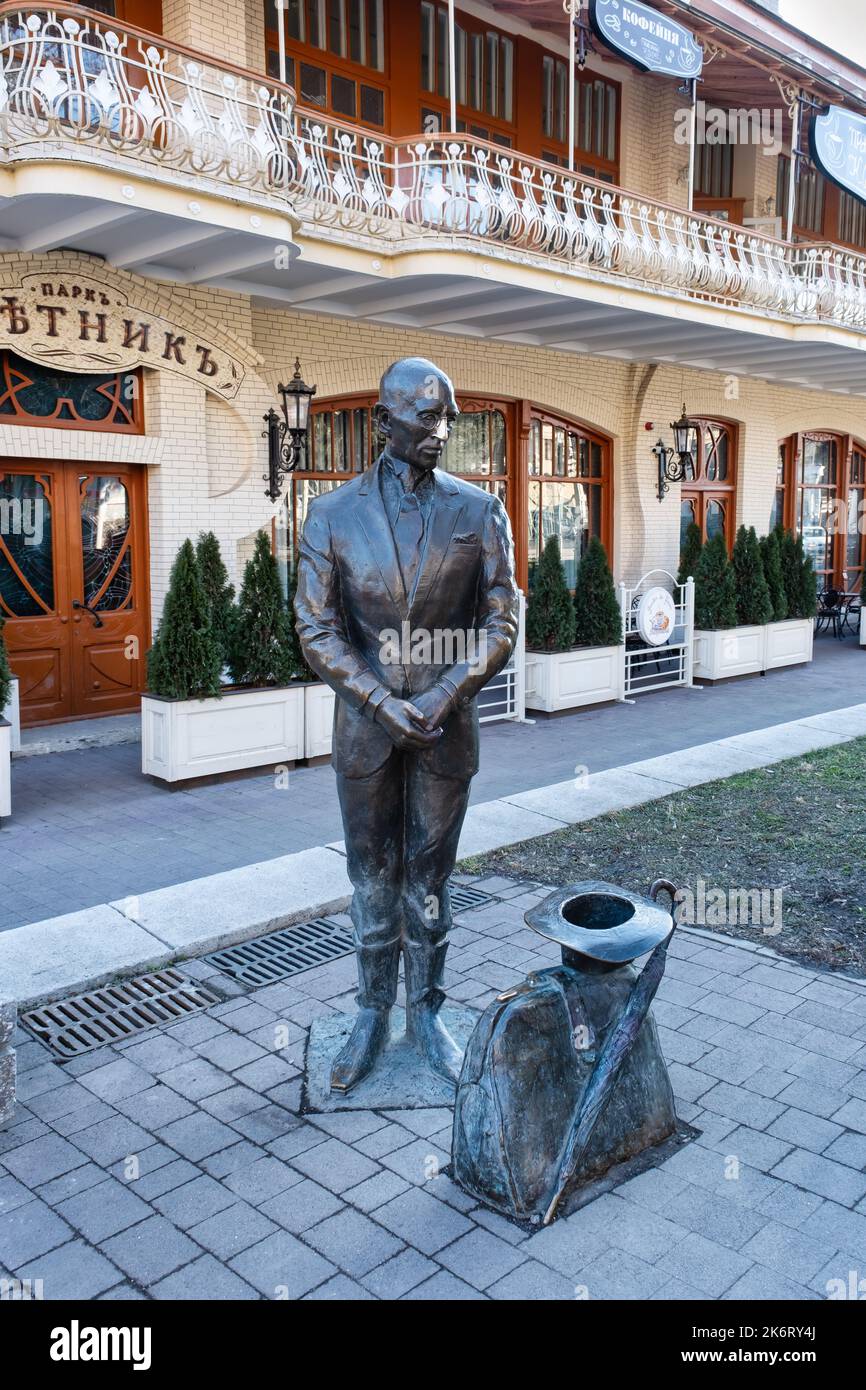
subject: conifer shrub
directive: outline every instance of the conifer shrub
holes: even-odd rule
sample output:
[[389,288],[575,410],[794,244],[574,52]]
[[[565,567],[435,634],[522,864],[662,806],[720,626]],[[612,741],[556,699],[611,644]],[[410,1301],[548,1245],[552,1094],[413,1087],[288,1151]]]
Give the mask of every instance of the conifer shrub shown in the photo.
[[260,531],[256,538],[254,553],[246,565],[238,604],[237,617],[229,664],[233,682],[244,686],[286,685],[293,679],[297,658],[296,638],[287,605],[282,592],[277,561],[272,553],[268,534]]
[[731,561],[735,579],[736,591],[737,623],[743,626],[763,626],[772,620],[773,608],[765,574],[762,556],[755,528],[741,525],[738,530]]
[[795,537],[791,531],[782,531],[780,541],[781,565],[789,618],[794,619],[814,618],[817,608],[817,590],[815,573],[811,557],[805,554],[802,537]]
[[166,698],[181,700],[219,696],[221,688],[220,678],[223,660],[211,628],[211,612],[192,542],[188,538],[181,547],[173,565],[163,611],[156,638],[147,660],[149,693]]
[[581,559],[577,574],[574,601],[576,623],[575,642],[582,646],[610,646],[622,643],[622,616],[604,546],[598,537],[592,537]]
[[688,525],[683,547],[680,556],[677,583],[684,584],[689,577],[695,577],[698,562],[703,545],[700,528],[693,520]]
[[773,614],[771,621],[777,622],[784,621],[788,616],[788,608],[782,569],[778,532],[774,530],[760,540],[760,545],[763,565]]
[[224,667],[228,663],[231,651],[236,620],[235,589],[229,582],[218,539],[212,531],[200,534],[196,549],[196,556],[203,585],[210,608],[210,623],[213,636],[219,647]]
[[12,675],[8,659],[8,655],[3,634],[3,629],[5,625],[5,619],[0,618],[0,717],[11,699],[11,689]]
[[534,650],[556,652],[568,650],[575,645],[576,613],[562,563],[559,538],[551,535],[546,542],[535,573],[535,582],[527,603],[526,620],[526,644]]
[[724,536],[720,532],[703,545],[695,576],[695,611],[694,622],[697,629],[712,631],[731,628],[737,626],[737,602],[735,578],[728,556]]

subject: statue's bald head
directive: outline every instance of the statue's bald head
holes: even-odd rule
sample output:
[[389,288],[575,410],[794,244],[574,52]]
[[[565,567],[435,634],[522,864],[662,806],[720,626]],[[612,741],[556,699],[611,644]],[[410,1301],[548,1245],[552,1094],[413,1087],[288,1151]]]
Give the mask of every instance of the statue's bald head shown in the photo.
[[437,465],[459,412],[453,386],[448,376],[429,360],[419,357],[407,357],[392,364],[382,376],[376,414],[378,426],[387,439],[389,452],[419,469],[428,470]]
[[429,360],[421,357],[406,357],[391,364],[381,378],[379,403],[387,409],[403,403],[414,402],[418,398],[436,400],[440,398],[454,395],[452,383],[446,374]]

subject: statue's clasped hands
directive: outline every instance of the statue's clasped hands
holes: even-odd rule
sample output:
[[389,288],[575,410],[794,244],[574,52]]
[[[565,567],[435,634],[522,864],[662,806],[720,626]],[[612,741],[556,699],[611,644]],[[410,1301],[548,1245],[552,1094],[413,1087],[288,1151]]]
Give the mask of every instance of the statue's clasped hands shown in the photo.
[[420,751],[434,746],[442,736],[442,726],[452,710],[452,699],[442,687],[433,686],[430,690],[415,696],[409,702],[390,695],[380,706],[376,715],[377,720],[385,729],[394,744],[403,751]]

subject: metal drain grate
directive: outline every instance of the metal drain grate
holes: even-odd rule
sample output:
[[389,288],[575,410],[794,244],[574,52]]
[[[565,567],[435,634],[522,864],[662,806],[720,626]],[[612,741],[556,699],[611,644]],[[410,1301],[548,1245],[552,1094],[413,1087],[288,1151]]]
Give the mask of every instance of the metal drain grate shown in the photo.
[[207,962],[234,979],[256,986],[272,983],[313,967],[352,953],[354,946],[351,929],[340,923],[325,917],[280,930],[258,939],[242,943],[205,957]]
[[471,909],[493,901],[491,895],[469,886],[451,883],[450,888],[450,893],[452,912],[457,913]]
[[[276,982],[303,971],[353,953],[354,943],[352,932],[348,926],[329,918],[318,918],[205,956],[206,962],[232,978],[252,986],[261,986]],[[490,895],[463,885],[451,885],[451,899],[453,912],[464,911],[492,901]]]
[[22,1026],[61,1058],[71,1058],[161,1024],[176,1022],[221,1001],[219,995],[172,969],[167,969],[64,1000],[23,1014],[20,1019]]

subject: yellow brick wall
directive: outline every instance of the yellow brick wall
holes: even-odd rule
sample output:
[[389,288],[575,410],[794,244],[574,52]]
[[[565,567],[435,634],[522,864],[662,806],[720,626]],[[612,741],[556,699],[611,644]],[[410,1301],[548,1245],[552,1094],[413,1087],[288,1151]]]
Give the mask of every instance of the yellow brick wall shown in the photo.
[[656,462],[650,450],[660,433],[671,442],[670,422],[678,417],[684,400],[692,414],[724,419],[738,425],[739,457],[737,520],[766,532],[773,498],[779,438],[799,430],[824,429],[866,436],[866,404],[825,393],[785,389],[759,380],[685,368],[628,363],[534,348],[273,310],[254,310],[254,346],[271,367],[263,372],[273,383],[299,352],[306,380],[318,384],[319,397],[375,390],[381,372],[395,357],[418,353],[429,356],[451,374],[458,391],[528,399],[571,416],[610,435],[613,447],[615,504],[614,567],[618,578],[631,582],[652,566],[676,568],[679,539],[679,486],[674,484],[662,505],[656,500]]
[[264,0],[163,0],[163,32],[166,38],[198,51],[207,56],[261,72],[265,70],[264,45]]
[[248,363],[243,389],[231,405],[207,393],[204,387],[172,373],[148,370],[144,377],[146,437],[0,425],[0,457],[132,461],[148,467],[154,617],[159,614],[171,563],[183,538],[211,528],[219,535],[232,580],[237,584],[253,531],[270,524],[276,512],[264,495],[266,458],[262,418],[299,354],[306,379],[318,386],[319,397],[375,391],[384,368],[399,355],[426,354],[448,371],[460,392],[529,399],[603,431],[612,441],[615,507],[614,567],[617,578],[631,582],[652,566],[676,567],[679,530],[679,488],[675,484],[661,505],[655,497],[656,464],[650,449],[660,432],[670,441],[669,422],[678,416],[683,400],[692,414],[728,419],[739,426],[737,520],[766,531],[774,489],[778,439],[798,430],[823,429],[866,436],[866,404],[832,394],[780,388],[767,382],[666,365],[653,366],[334,318],[251,306],[249,299],[228,292],[156,284],[67,252],[28,257],[7,252],[0,257],[0,274],[96,272],[128,293],[133,302],[171,319],[180,330],[201,331]]
[[620,143],[620,183],[623,188],[684,209],[688,202],[688,144],[679,142],[675,137],[679,125],[677,114],[688,107],[688,99],[677,92],[675,82],[648,74],[629,74],[623,77]]

